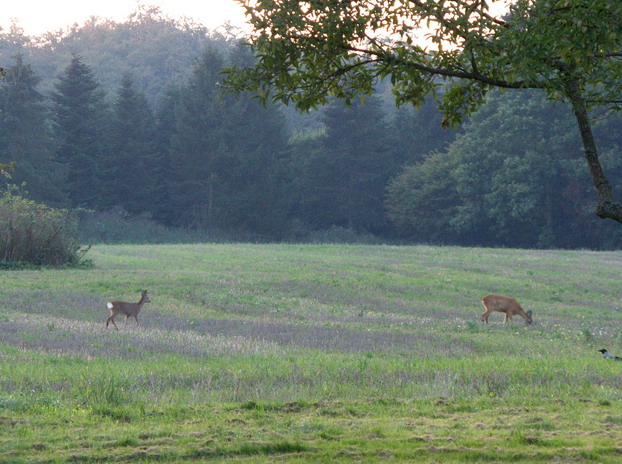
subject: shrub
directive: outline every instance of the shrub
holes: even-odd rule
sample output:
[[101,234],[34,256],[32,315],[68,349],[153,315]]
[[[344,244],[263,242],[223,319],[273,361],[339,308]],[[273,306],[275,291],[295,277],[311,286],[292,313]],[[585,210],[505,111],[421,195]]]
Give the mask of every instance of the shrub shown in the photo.
[[87,250],[82,250],[75,239],[77,228],[77,219],[71,211],[52,208],[25,198],[10,189],[0,198],[0,259],[6,267],[18,267],[23,264],[60,266],[58,265],[77,265]]

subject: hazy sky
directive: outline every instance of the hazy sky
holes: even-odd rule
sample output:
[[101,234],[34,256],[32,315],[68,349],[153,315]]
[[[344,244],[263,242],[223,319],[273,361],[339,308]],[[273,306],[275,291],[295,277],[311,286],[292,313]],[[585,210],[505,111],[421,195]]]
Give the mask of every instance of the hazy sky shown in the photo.
[[193,19],[209,28],[213,29],[227,21],[238,26],[242,26],[244,22],[244,16],[242,10],[234,0],[146,0],[138,2],[137,0],[28,0],[6,1],[2,0],[0,8],[0,26],[6,30],[9,26],[12,18],[17,18],[20,25],[28,35],[37,35],[45,32],[67,27],[75,23],[81,24],[92,15],[119,21],[125,20],[130,13],[136,10],[138,3],[153,6],[159,6],[164,13],[175,18],[185,16]]

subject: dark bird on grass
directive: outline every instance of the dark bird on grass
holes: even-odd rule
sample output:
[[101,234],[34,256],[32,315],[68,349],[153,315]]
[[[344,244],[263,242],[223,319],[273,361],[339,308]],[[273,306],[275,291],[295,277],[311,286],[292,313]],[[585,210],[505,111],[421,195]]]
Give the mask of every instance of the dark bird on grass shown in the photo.
[[619,357],[612,354],[607,351],[609,350],[603,349],[597,350],[602,353],[602,357],[605,359],[613,359],[616,361],[622,361],[622,357]]

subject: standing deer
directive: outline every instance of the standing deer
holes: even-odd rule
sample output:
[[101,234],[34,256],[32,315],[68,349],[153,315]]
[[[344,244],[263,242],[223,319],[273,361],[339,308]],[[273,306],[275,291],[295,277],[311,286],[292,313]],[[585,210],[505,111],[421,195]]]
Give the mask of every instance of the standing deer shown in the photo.
[[524,318],[526,323],[529,326],[532,322],[532,310],[525,312],[516,299],[501,295],[495,294],[490,294],[482,298],[482,303],[486,309],[486,311],[481,317],[481,321],[488,324],[488,319],[491,313],[495,311],[505,313],[505,318],[504,323],[512,320],[512,316],[517,314]]
[[137,315],[141,310],[143,305],[150,302],[149,298],[147,294],[147,290],[143,290],[142,292],[140,301],[136,303],[125,302],[121,301],[113,301],[106,303],[111,312],[111,316],[106,321],[106,328],[108,328],[109,323],[112,322],[116,329],[119,330],[114,320],[115,317],[122,314],[126,316],[126,325],[129,318],[133,316],[139,326]]

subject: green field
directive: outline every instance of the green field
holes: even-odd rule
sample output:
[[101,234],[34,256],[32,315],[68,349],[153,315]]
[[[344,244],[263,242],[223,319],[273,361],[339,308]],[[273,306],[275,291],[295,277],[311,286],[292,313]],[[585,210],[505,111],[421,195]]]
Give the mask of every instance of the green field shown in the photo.
[[[90,251],[94,269],[0,271],[0,463],[107,462],[580,462],[619,463],[622,459],[622,364],[600,358],[600,347],[622,356],[621,252],[504,250],[426,247],[315,245],[220,245],[96,246]],[[528,328],[519,316],[504,326],[502,313],[493,314],[487,327],[479,322],[482,295],[493,292],[512,295],[534,313],[534,324]],[[140,289],[149,289],[151,301],[139,316],[141,327],[118,318],[119,331],[105,329],[108,299],[138,301]]]

